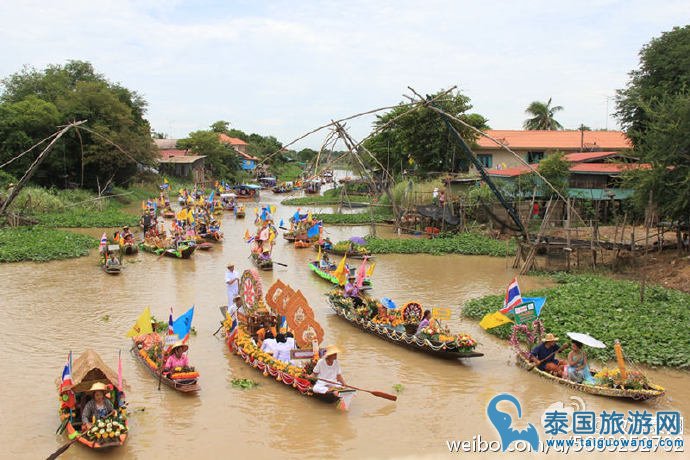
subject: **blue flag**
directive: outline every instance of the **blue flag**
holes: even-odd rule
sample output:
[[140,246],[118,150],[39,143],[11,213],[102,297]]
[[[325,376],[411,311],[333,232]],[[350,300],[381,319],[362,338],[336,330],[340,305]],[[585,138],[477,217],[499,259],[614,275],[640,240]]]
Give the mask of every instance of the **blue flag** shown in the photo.
[[298,223],[300,220],[300,215],[298,211],[296,211],[293,216],[293,221],[294,223]]
[[284,222],[282,218],[281,219],[279,223],[279,227],[284,227]]
[[208,203],[213,203],[214,198],[215,194],[215,190],[213,190],[209,195],[208,199]]
[[173,322],[173,332],[177,335],[180,340],[184,339],[190,331],[194,312],[194,306],[189,309],[189,310],[179,317]]
[[316,223],[318,224],[315,224],[307,230],[307,237],[310,238],[318,236],[319,234],[320,223]]

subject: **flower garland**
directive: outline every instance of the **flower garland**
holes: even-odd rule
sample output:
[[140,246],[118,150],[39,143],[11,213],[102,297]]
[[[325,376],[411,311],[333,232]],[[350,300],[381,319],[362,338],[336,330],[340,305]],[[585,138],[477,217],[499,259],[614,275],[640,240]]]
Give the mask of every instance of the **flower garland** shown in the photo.
[[311,381],[304,378],[304,369],[276,359],[269,354],[262,351],[257,347],[254,344],[244,328],[240,327],[234,341],[228,343],[229,347],[247,363],[262,372],[264,376],[272,376],[278,381],[297,389],[300,393],[310,395],[312,387]]
[[[541,320],[537,319],[532,323],[531,327],[526,324],[515,324],[513,327],[509,342],[515,353],[525,359],[529,357],[532,346],[544,335],[544,327]],[[528,347],[527,351],[523,349],[520,337],[521,335],[525,337]]]

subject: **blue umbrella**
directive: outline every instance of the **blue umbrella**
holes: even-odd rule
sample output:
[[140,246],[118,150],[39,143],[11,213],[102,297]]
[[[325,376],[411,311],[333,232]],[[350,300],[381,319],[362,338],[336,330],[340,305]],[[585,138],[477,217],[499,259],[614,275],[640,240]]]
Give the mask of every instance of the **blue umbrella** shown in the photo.
[[366,245],[367,243],[367,242],[364,238],[356,236],[354,237],[349,238],[349,242],[350,241],[358,245]]

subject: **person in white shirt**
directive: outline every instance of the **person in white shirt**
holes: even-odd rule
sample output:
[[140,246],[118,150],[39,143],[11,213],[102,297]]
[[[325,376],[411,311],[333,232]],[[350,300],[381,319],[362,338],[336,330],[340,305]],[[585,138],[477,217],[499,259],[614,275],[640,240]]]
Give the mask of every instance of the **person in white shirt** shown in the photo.
[[276,351],[277,347],[277,342],[273,335],[272,330],[267,330],[265,334],[264,339],[261,345],[261,350],[267,353],[275,356]]
[[317,363],[309,377],[318,379],[311,390],[315,393],[324,394],[331,391],[334,395],[339,396],[339,392],[335,389],[340,385],[331,382],[338,382],[343,385],[346,385],[343,377],[341,368],[337,359],[337,355],[340,351],[337,346],[331,345],[327,347],[323,358],[319,359]]
[[279,333],[276,337],[276,343],[277,341],[274,357],[279,360],[285,362],[290,363],[290,351],[292,347],[287,341],[286,334]]
[[227,266],[227,270],[225,274],[225,281],[227,293],[228,303],[229,308],[233,303],[234,298],[238,295],[239,289],[240,276],[235,270],[234,263],[229,263]]
[[289,331],[285,334],[286,338],[286,342],[288,345],[290,349],[292,349],[296,348],[296,345],[293,333]]
[[244,305],[241,296],[237,295],[233,298],[233,302],[229,305],[228,310],[229,315],[234,319],[238,320],[237,313],[245,315],[244,309]]

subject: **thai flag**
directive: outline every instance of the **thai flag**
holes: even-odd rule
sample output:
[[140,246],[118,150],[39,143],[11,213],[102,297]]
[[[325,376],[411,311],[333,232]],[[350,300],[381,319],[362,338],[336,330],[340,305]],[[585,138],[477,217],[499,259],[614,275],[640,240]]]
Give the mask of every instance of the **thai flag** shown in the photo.
[[228,343],[231,344],[233,343],[237,334],[238,328],[238,324],[237,320],[234,316],[232,319],[232,323],[230,332],[228,335]]
[[168,326],[168,335],[172,335],[174,334],[173,327],[173,310],[171,306],[170,310]]
[[503,308],[499,311],[505,314],[512,310],[513,308],[522,303],[522,299],[520,291],[517,280],[515,277],[508,286],[505,298]]
[[100,247],[103,248],[107,245],[108,241],[107,239],[107,235],[104,231],[100,240]]
[[66,363],[63,369],[61,385],[60,386],[61,389],[65,387],[73,385],[71,374],[71,351]]

